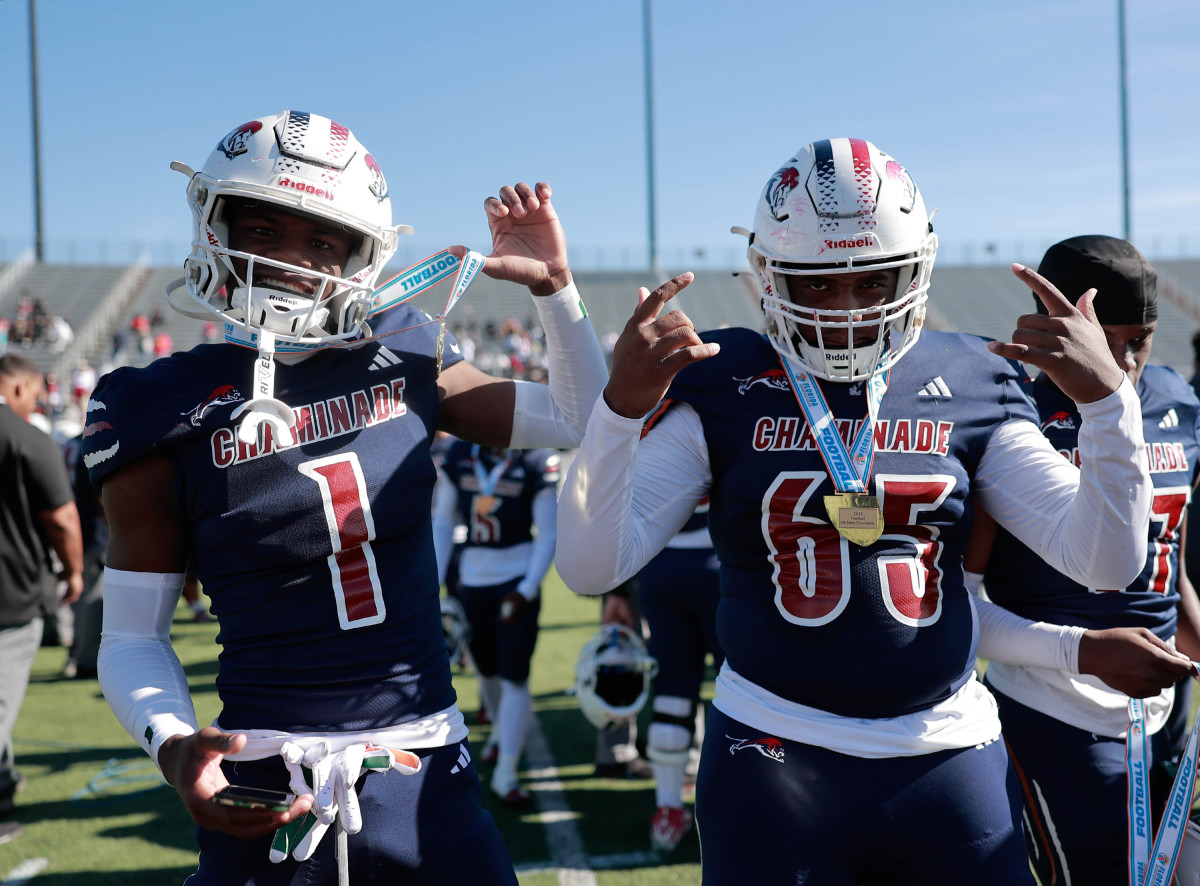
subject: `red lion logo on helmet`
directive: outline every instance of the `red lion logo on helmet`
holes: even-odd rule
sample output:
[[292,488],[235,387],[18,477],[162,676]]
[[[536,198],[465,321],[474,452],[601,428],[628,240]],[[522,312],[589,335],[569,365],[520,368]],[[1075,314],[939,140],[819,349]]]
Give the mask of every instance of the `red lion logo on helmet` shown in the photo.
[[218,145],[218,149],[222,151],[227,158],[231,160],[247,151],[249,138],[262,129],[262,122],[254,120],[240,126],[226,136]]
[[779,214],[792,190],[799,184],[799,173],[795,167],[785,167],[778,170],[768,182],[765,194],[765,199],[772,217],[777,221],[782,221],[789,217],[787,213]]
[[371,174],[371,181],[369,188],[379,201],[381,201],[388,197],[388,191],[386,181],[380,168],[376,160],[369,153],[364,155],[364,161]]

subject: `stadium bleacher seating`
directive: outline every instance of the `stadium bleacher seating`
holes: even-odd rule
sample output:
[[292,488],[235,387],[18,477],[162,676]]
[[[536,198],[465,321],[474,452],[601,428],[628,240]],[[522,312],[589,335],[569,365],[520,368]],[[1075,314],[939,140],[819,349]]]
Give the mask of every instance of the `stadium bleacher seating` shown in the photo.
[[[44,370],[67,374],[80,359],[100,368],[110,363],[144,365],[154,354],[142,351],[128,328],[134,315],[159,313],[176,350],[187,349],[205,339],[204,323],[174,313],[164,301],[166,283],[180,275],[177,267],[45,264],[19,259],[0,266],[0,317],[11,317],[17,299],[23,294],[41,298],[50,310],[68,320],[77,338],[67,351],[44,344],[28,348],[28,355]],[[1032,307],[1031,294],[1017,283],[1006,265],[968,266],[938,266],[930,292],[929,328],[976,333],[993,338],[1008,338],[1015,318]],[[1191,336],[1200,326],[1200,260],[1166,260],[1155,262],[1162,280],[1159,327],[1155,337],[1153,362],[1171,366],[1190,377],[1192,364]],[[747,271],[702,270],[677,299],[699,330],[729,325],[761,327],[755,283]],[[672,271],[577,271],[574,276],[600,338],[618,335],[632,311],[639,285],[653,286],[671,277]],[[511,318],[524,325],[536,317],[526,289],[480,276],[449,318],[451,327],[498,325]],[[433,315],[441,310],[449,287],[447,283],[420,298],[418,305]],[[124,330],[125,346],[121,353],[113,355],[113,332]]]

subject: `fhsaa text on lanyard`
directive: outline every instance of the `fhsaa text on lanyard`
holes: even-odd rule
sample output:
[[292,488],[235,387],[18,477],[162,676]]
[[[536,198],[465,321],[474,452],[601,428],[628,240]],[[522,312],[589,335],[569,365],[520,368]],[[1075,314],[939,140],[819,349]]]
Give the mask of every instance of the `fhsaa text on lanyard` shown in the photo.
[[[1186,829],[1196,777],[1197,753],[1200,746],[1200,717],[1196,720],[1181,758],[1158,832],[1150,846],[1152,822],[1148,765],[1149,738],[1145,729],[1143,699],[1131,698],[1128,704],[1130,724],[1126,741],[1126,759],[1128,778],[1129,868],[1130,886],[1166,886],[1171,882]],[[1200,676],[1200,665],[1193,661],[1192,666],[1196,676]]]
[[863,547],[873,544],[883,532],[884,521],[877,497],[867,493],[874,453],[874,430],[881,401],[888,387],[889,372],[874,372],[866,381],[868,414],[848,451],[837,429],[835,421],[814,377],[807,373],[795,373],[786,359],[781,356],[780,361],[791,384],[792,390],[805,416],[836,490],[838,494],[824,497],[825,506],[832,525],[848,540]]

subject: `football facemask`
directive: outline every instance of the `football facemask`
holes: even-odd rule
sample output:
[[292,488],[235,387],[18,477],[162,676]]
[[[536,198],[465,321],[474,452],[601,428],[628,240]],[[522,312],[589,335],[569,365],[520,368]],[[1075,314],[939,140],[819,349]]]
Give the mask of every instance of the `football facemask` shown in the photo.
[[[865,140],[840,138],[816,142],[803,148],[770,178],[758,202],[747,256],[759,282],[767,335],[778,353],[803,365],[816,377],[843,382],[857,381],[886,370],[915,344],[924,321],[925,305],[937,244],[921,195],[907,172],[893,159]],[[876,309],[829,310],[803,306],[792,299],[787,280],[794,276],[827,276],[894,269],[899,273],[894,295]]]

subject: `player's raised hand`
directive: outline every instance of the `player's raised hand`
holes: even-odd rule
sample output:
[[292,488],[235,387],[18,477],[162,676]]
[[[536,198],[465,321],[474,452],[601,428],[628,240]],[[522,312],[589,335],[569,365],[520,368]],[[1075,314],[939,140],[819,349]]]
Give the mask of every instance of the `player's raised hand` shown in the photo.
[[[551,201],[551,188],[546,182],[539,182],[534,187],[523,182],[501,188],[498,196],[487,197],[484,204],[493,241],[493,247],[482,271],[489,276],[528,286],[535,295],[550,295],[566,286],[570,281],[565,236]],[[467,251],[465,246],[454,246],[449,250],[461,258]]]
[[651,292],[644,287],[639,290],[639,303],[614,347],[612,372],[603,397],[616,414],[631,418],[643,417],[662,399],[676,374],[686,366],[715,355],[719,350],[719,344],[702,342],[691,321],[683,311],[675,309],[661,314],[665,304],[694,279],[692,272],[684,272]]
[[1186,656],[1170,647],[1148,629],[1123,627],[1103,630],[1088,630],[1080,639],[1078,668],[1081,673],[1095,676],[1111,687],[1132,697],[1143,698],[1155,695],[1192,673],[1191,663]]
[[245,745],[246,737],[241,734],[225,733],[209,725],[195,734],[167,739],[159,753],[159,763],[165,778],[177,791],[195,822],[202,827],[233,834],[244,839],[266,836],[282,825],[307,812],[313,803],[310,796],[298,797],[287,811],[279,812],[261,808],[245,808],[219,805],[212,797],[229,784],[220,765],[226,753],[235,753]]
[[1075,306],[1051,283],[1031,269],[1019,264],[1013,264],[1013,273],[1034,291],[1048,311],[1048,315],[1033,313],[1020,316],[1011,343],[991,342],[988,348],[1001,356],[1022,361],[1042,369],[1053,382],[1076,403],[1087,403],[1102,399],[1117,389],[1125,375],[1112,356],[1093,307],[1094,289],[1086,291]]

